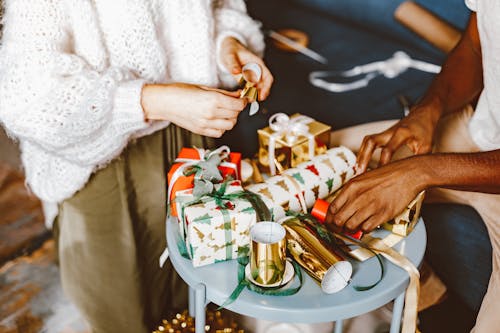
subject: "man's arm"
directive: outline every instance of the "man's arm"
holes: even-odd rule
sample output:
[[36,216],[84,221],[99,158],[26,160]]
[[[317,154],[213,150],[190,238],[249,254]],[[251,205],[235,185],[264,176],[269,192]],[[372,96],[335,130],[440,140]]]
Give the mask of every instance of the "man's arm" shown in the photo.
[[331,204],[327,215],[326,222],[340,228],[352,230],[360,229],[367,232],[398,215],[416,195],[424,190],[435,187],[441,187],[459,190],[483,192],[500,194],[500,150],[486,152],[472,153],[450,153],[419,155],[396,161],[353,178],[343,187],[339,194]]
[[442,70],[436,77],[422,100],[412,108],[409,115],[387,130],[383,132],[365,137],[358,154],[358,171],[364,172],[375,150],[382,147],[380,165],[387,164],[391,159],[395,151],[405,144],[415,154],[421,154],[431,152],[434,133],[437,124],[442,115],[459,109],[477,97],[483,86],[481,49],[476,14],[472,13],[467,28],[458,45],[452,51],[443,65]]
[[422,169],[427,173],[428,177],[426,188],[440,187],[458,190],[500,194],[500,149],[498,150],[475,153],[450,153],[436,154],[421,156],[418,162],[422,164]]
[[500,193],[500,150],[477,153],[450,153],[427,155],[419,155],[387,164],[391,160],[393,152],[405,144],[416,154],[430,153],[434,132],[439,118],[445,113],[454,111],[468,103],[478,95],[483,87],[481,51],[476,15],[472,14],[466,31],[459,44],[450,54],[441,72],[436,78],[425,96],[411,111],[409,115],[385,132],[365,137],[358,156],[358,170],[364,172],[375,148],[383,147],[380,161],[382,166],[353,178],[345,185],[330,206],[326,221],[342,228],[370,231],[400,213],[419,192],[434,187],[440,187],[470,191],[478,191],[490,193]]
[[436,111],[440,111],[440,115],[460,109],[477,97],[483,88],[482,65],[482,61],[480,39],[477,24],[477,18],[476,13],[472,13],[470,17],[468,25],[460,41],[455,48],[451,51],[443,65],[441,72],[437,75],[424,97],[417,105],[430,105],[434,104],[437,106]]

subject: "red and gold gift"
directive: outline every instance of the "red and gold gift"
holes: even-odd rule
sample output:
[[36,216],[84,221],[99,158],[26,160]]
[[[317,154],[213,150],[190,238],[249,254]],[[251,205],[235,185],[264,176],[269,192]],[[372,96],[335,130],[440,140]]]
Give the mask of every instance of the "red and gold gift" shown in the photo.
[[236,152],[231,152],[228,146],[222,146],[217,149],[212,151],[196,148],[182,148],[174,164],[168,172],[168,194],[167,198],[171,209],[170,214],[177,217],[177,212],[176,205],[171,205],[170,203],[174,201],[176,196],[176,192],[188,189],[193,188],[196,174],[184,175],[188,169],[200,164],[200,162],[209,160],[213,154],[219,154],[221,158],[221,162],[217,167],[223,179],[227,179],[231,178],[239,181],[241,172],[241,154]]
[[276,163],[278,163],[285,169],[295,167],[301,163],[312,159],[315,155],[324,154],[328,148],[331,127],[304,115],[296,114],[289,116],[283,113],[275,113],[269,120],[269,126],[263,129],[258,130],[259,146],[259,151],[258,155],[260,168],[265,172],[269,172],[272,176],[276,174]]

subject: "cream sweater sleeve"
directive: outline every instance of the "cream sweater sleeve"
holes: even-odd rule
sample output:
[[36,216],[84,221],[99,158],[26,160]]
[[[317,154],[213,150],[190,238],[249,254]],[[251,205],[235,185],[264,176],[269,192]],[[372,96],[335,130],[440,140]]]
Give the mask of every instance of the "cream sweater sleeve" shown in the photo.
[[229,36],[236,38],[250,50],[257,55],[263,57],[264,47],[265,47],[263,34],[260,29],[261,25],[260,23],[252,19],[247,13],[246,6],[243,0],[220,0],[215,2],[215,23],[217,62],[218,62],[220,71],[227,71],[221,64],[219,57],[220,55],[220,47],[223,40]]
[[143,81],[134,79],[133,75],[125,70],[104,65],[99,68],[88,64],[74,53],[68,21],[59,1],[41,0],[13,0],[8,2],[5,14],[3,44],[0,50],[0,119],[10,134],[23,141],[27,141],[51,154],[59,156],[71,162],[84,166],[104,164],[119,154],[132,134],[147,127],[140,102]]

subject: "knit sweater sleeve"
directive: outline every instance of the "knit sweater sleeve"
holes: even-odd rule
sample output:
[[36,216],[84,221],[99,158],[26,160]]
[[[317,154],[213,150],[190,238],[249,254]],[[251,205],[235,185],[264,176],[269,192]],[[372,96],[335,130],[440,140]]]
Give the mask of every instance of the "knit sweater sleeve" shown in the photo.
[[[259,56],[263,56],[264,48],[265,47],[263,34],[260,29],[261,25],[260,23],[252,19],[247,13],[245,2],[242,0],[220,0],[215,2],[215,22],[216,44],[216,50],[218,57],[220,54],[220,46],[225,37],[231,36],[237,39],[250,50]],[[219,68],[220,66],[220,61],[218,58]]]
[[74,53],[70,31],[64,11],[60,6],[60,1],[46,0],[42,1],[22,0],[13,0],[8,2],[5,14],[3,44],[0,50],[0,120],[10,134],[21,140],[28,141],[47,152],[83,166],[104,164],[119,154],[132,134],[147,127],[140,102],[141,91],[144,82],[135,78],[131,73],[123,69],[104,66],[100,69],[90,65],[82,58]]

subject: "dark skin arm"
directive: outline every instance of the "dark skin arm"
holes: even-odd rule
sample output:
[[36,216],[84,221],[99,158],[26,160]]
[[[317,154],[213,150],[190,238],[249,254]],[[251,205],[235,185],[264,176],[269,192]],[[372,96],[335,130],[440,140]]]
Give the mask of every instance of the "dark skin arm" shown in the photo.
[[330,223],[335,223],[336,227],[351,230],[359,229],[368,232],[397,215],[423,190],[435,187],[441,187],[458,190],[475,191],[490,193],[500,193],[500,150],[477,153],[454,153],[419,155],[393,162],[387,165],[365,173],[354,178],[345,185],[340,193],[332,203],[326,221]]
[[[441,116],[458,109],[468,103],[478,95],[482,89],[482,69],[480,44],[476,16],[472,14],[467,29],[457,47],[451,52],[440,73],[436,78],[423,99],[413,107],[409,115],[388,130],[365,138],[358,154],[358,171],[364,172],[375,150],[382,147],[380,168],[364,173],[350,180],[331,204],[325,221],[338,227],[350,230],[360,229],[367,232],[398,215],[420,191],[434,187],[442,187],[461,190],[500,193],[500,151],[459,154],[440,154],[428,155],[431,149],[436,125]],[[389,163],[394,152],[404,145],[408,146],[416,156]]]

